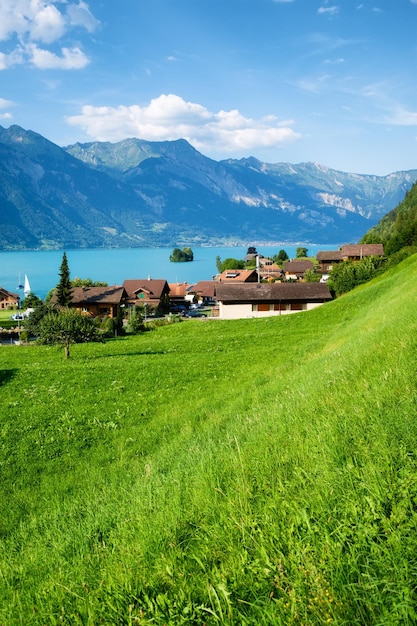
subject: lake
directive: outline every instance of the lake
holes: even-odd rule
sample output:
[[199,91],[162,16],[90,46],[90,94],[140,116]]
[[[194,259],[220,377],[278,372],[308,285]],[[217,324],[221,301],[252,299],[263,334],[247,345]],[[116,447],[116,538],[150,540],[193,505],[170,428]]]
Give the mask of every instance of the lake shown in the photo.
[[[217,272],[216,257],[220,256],[221,260],[228,258],[244,259],[248,246],[212,247],[192,248],[195,261],[183,263],[172,263],[168,260],[173,248],[96,249],[88,249],[66,250],[71,277],[90,278],[94,281],[103,281],[111,285],[121,285],[125,279],[148,278],[165,279],[169,282],[186,282],[191,284],[201,280],[211,280]],[[50,251],[34,251],[0,252],[0,286],[14,293],[19,293],[18,285],[22,285],[26,274],[29,280],[31,289],[39,298],[44,299],[47,294],[59,282],[59,271],[64,251],[52,250]],[[309,256],[315,256],[319,250],[336,250],[338,245],[300,244],[296,246],[280,244],[273,246],[256,246],[257,252],[265,256],[273,256],[283,248],[291,259],[295,257],[297,247],[302,246],[307,247]],[[22,299],[24,294],[20,291]]]

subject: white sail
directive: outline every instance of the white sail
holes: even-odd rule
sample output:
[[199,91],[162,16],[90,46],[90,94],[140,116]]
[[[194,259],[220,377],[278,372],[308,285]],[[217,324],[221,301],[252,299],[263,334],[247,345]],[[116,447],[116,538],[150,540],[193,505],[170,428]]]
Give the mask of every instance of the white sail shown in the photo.
[[30,284],[27,276],[25,273],[24,288],[24,293],[25,297],[27,297],[31,291]]

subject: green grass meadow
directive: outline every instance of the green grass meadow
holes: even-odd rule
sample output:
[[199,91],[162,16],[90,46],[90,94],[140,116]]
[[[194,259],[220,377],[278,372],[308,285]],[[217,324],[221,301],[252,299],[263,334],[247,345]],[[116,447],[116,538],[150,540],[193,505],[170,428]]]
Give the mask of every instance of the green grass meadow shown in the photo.
[[417,257],[411,257],[385,274],[333,302],[306,313],[259,320],[228,321],[195,319],[101,344],[73,345],[70,359],[65,361],[62,349],[43,346],[0,346],[0,503],[0,625],[196,624],[277,625],[405,625],[417,623]]

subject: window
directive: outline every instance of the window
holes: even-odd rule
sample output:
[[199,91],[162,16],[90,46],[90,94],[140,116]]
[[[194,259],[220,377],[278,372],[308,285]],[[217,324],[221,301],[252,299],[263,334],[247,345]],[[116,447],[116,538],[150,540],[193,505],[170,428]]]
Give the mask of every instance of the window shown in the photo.
[[294,302],[290,304],[290,310],[293,311],[298,311],[303,310],[303,305],[302,303]]
[[258,309],[257,307],[258,312],[265,312],[269,311],[269,304],[261,303],[259,304],[258,305]]
[[274,303],[274,311],[285,311],[286,309],[286,304],[280,303]]

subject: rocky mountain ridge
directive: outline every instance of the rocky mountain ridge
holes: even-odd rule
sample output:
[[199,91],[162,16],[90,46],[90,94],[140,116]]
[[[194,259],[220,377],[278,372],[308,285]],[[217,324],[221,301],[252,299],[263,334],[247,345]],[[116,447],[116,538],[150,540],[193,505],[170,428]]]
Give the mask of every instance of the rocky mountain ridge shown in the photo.
[[34,132],[13,125],[9,129],[0,128],[0,250],[81,247],[112,247],[243,244],[257,242],[344,243],[357,240],[403,199],[406,192],[417,179],[417,170],[398,172],[382,177],[340,172],[315,163],[290,164],[286,163],[268,164],[253,158],[216,161],[204,156],[184,140],[153,142],[137,139],[127,139],[116,143],[96,142],[60,147]]

